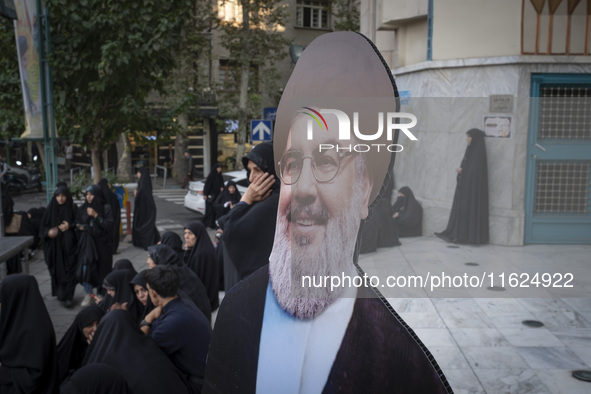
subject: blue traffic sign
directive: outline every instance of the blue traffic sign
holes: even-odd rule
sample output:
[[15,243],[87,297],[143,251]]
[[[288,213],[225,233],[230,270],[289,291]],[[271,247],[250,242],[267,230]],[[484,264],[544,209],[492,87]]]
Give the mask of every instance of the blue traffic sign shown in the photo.
[[263,118],[269,120],[276,121],[277,107],[266,107],[264,108],[263,109]]
[[251,141],[272,141],[272,120],[267,120],[259,119],[257,120],[251,120]]

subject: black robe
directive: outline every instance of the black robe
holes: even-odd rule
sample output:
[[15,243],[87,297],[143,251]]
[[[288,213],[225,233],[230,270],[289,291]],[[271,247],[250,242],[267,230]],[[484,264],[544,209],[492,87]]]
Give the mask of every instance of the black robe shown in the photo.
[[184,262],[199,278],[204,285],[206,289],[212,311],[216,309],[219,305],[219,273],[218,271],[215,250],[204,225],[200,221],[195,221],[187,224],[185,228],[191,231],[196,236],[196,242],[194,246],[185,250]]
[[467,147],[461,165],[462,172],[457,175],[457,184],[449,219],[446,229],[440,233],[435,234],[448,242],[475,244],[488,243],[489,239],[488,179],[487,162],[484,133],[477,129],[471,129],[466,133],[472,137],[471,143]]
[[60,341],[57,347],[59,377],[59,381],[62,382],[71,374],[82,366],[82,362],[85,356],[88,346],[87,340],[83,333],[83,329],[96,321],[99,321],[104,316],[104,312],[96,305],[90,305],[80,311],[76,316],[74,320]]
[[60,394],[126,394],[131,392],[123,375],[114,368],[105,364],[101,364],[97,363],[88,365],[81,368],[72,375],[68,380],[64,382],[60,388]]
[[156,220],[157,212],[156,207],[152,193],[152,185],[150,175],[148,169],[144,167],[140,169],[141,176],[138,183],[137,193],[134,202],[134,212],[132,232],[132,237],[133,245],[147,250],[148,246],[157,244],[160,240],[160,235],[156,227]]
[[114,298],[108,295],[103,301],[100,306],[107,313],[115,304],[119,304],[122,308],[126,304],[127,311],[136,322],[143,312],[143,308],[139,308],[138,304],[133,302],[136,297],[129,285],[133,279],[137,274],[137,272],[125,269],[121,270],[115,270],[108,274],[104,281],[103,286],[105,288],[113,288],[115,292]]
[[[57,189],[45,212],[41,224],[41,234],[45,259],[51,278],[51,286],[52,296],[57,296],[58,301],[72,300],[77,282],[75,274],[77,261],[77,242],[75,222],[77,210],[70,193],[67,187],[62,186]],[[48,234],[50,229],[61,225],[64,221],[68,223],[69,229],[63,232],[58,229],[58,234],[56,238],[49,238]],[[66,201],[63,205],[59,205],[56,199],[57,194],[62,194],[66,196]]]
[[160,243],[166,245],[170,246],[177,254],[179,257],[179,261],[183,261],[184,258],[183,241],[181,238],[181,236],[173,232],[169,231],[162,234],[162,237]]
[[[446,393],[452,391],[443,373],[430,353],[413,331],[385,300],[378,298],[372,289],[360,288],[348,326],[323,390],[324,393]],[[218,313],[208,356],[203,393],[254,393],[256,389],[260,337],[262,328],[267,286],[269,281],[268,265],[238,284],[228,292]]]
[[[232,181],[228,181],[223,191],[219,194],[214,203],[215,216],[215,220],[227,214],[232,208],[227,203],[229,202],[235,205],[239,202],[242,196],[236,186],[236,183]],[[234,193],[230,193],[229,188],[230,186],[234,186],[236,188]]]
[[106,364],[116,369],[125,379],[131,392],[146,394],[179,393],[188,393],[188,389],[174,366],[165,353],[153,342],[152,338],[143,334],[127,312],[120,310],[114,310],[105,315],[102,319],[86,354],[83,364],[88,365],[99,363]]
[[264,171],[272,175],[275,179],[270,196],[264,200],[250,205],[240,203],[232,209],[225,218],[223,240],[231,261],[236,268],[241,279],[249,275],[267,263],[273,246],[279,197],[280,181],[275,172],[273,148],[272,143],[262,143],[255,146],[243,159],[243,164],[246,169],[249,161],[251,161]]
[[1,304],[0,323],[0,393],[55,393],[58,387],[58,377],[56,343],[55,332],[48,312],[46,308],[35,277],[23,274],[18,274],[5,277],[0,284],[0,300]]
[[[95,287],[101,288],[105,277],[112,271],[112,226],[113,218],[110,205],[105,203],[102,194],[101,188],[97,185],[92,185],[93,193],[95,197],[92,203],[84,202],[78,210],[77,225],[83,225],[85,234],[81,234],[80,237],[89,236],[93,239],[87,242],[95,241],[94,242],[98,259],[96,266],[96,270],[90,269],[94,274],[87,276],[88,283]],[[81,237],[78,248],[79,260],[78,266],[83,255],[87,253],[88,249],[84,244]],[[87,207],[93,208],[99,215],[96,219],[87,214]]]
[[218,163],[209,174],[206,179],[204,186],[203,193],[204,196],[207,196],[206,202],[206,206],[205,215],[203,219],[203,222],[206,227],[215,227],[215,209],[214,204],[224,185],[223,177],[221,173],[218,173],[217,168],[222,168]]
[[130,260],[126,259],[121,259],[116,261],[113,265],[113,271],[118,270],[128,270],[134,272],[134,274],[137,274],[137,272]]
[[203,313],[210,322],[212,311],[206,289],[199,277],[180,260],[172,248],[162,244],[149,247],[148,252],[152,260],[158,265],[165,265],[174,267],[179,276],[180,281],[179,294],[182,298],[190,299]]
[[397,228],[400,237],[413,237],[422,235],[422,225],[423,211],[422,207],[415,197],[414,194],[410,188],[405,186],[399,189],[397,192],[405,196],[399,196],[393,206],[391,214],[398,213],[398,217],[394,218],[394,222]]
[[105,197],[106,202],[110,205],[113,215],[112,246],[112,253],[115,254],[118,248],[120,240],[121,213],[121,208],[119,202],[119,200],[114,192],[108,187],[108,179],[102,178],[98,184],[101,188]]

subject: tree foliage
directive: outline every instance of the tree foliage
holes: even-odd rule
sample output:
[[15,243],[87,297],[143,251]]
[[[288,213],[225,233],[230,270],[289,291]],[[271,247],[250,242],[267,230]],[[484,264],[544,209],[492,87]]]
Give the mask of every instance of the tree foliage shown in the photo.
[[191,17],[193,4],[190,0],[171,0],[167,1],[141,0],[46,0],[51,13],[50,23],[52,48],[51,61],[54,83],[54,96],[56,115],[61,135],[68,135],[75,141],[92,149],[95,178],[100,177],[97,155],[115,142],[121,133],[129,131],[141,132],[167,126],[170,114],[150,109],[148,94],[153,91],[164,94],[167,80],[176,64],[173,52],[181,40],[182,28]]
[[[249,119],[259,117],[264,93],[273,93],[277,91],[277,82],[280,77],[275,64],[287,56],[287,51],[290,41],[285,38],[283,31],[288,12],[286,7],[282,0],[228,0],[229,3],[239,3],[242,12],[241,17],[231,20],[219,18],[218,27],[221,32],[221,45],[228,51],[230,59],[230,72],[237,85],[226,87],[220,107],[220,113],[225,117],[239,120],[238,137],[238,146],[236,160],[236,165],[240,168],[247,134],[247,123]],[[254,68],[254,78],[250,77]]]
[[335,31],[349,31],[360,32],[360,19],[359,0],[333,0],[331,4],[331,12],[335,21],[333,25]]
[[23,101],[18,66],[18,60],[13,22],[7,19],[0,18],[0,104],[0,139],[4,139],[21,136],[25,129],[25,122]]

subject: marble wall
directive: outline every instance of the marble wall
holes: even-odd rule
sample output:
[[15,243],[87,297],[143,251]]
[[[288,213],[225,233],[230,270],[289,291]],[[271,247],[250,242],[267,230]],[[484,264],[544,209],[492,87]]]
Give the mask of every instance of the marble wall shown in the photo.
[[[490,243],[502,245],[523,245],[525,220],[524,205],[525,194],[530,85],[532,73],[591,73],[591,57],[546,57],[513,56],[506,57],[429,62],[393,70],[399,91],[407,91],[411,99],[403,100],[401,111],[415,114],[419,122],[412,130],[419,141],[412,141],[402,135],[399,141],[405,149],[397,155],[394,170],[397,187],[409,186],[424,207],[423,233],[428,236],[445,228],[449,216],[456,184],[456,174],[455,169],[459,167],[466,147],[466,131],[472,128],[483,129],[485,116],[510,116],[512,123],[511,138],[486,138],[489,174]],[[490,95],[513,95],[513,109],[509,113],[490,113]]]

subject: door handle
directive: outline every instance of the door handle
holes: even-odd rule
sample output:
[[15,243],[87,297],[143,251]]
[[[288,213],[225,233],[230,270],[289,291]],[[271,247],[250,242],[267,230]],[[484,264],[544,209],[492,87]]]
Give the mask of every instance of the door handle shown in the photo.
[[541,150],[545,152],[546,152],[546,148],[545,148],[538,143],[536,143],[535,146]]

